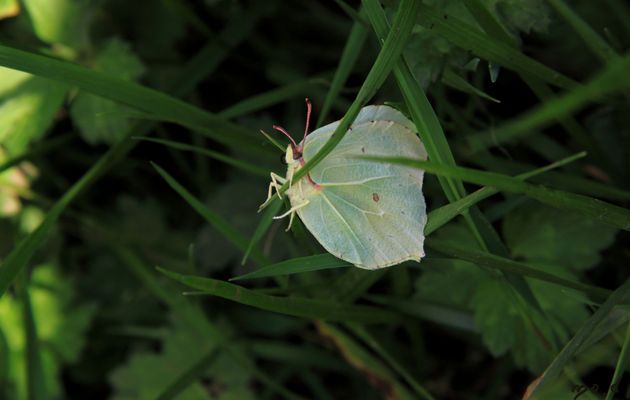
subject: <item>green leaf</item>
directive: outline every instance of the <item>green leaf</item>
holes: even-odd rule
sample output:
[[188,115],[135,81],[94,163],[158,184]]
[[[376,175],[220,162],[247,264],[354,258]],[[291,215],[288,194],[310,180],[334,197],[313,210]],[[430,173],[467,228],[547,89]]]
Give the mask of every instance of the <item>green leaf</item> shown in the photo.
[[600,259],[600,252],[612,244],[617,230],[590,219],[586,219],[579,215],[571,213],[559,213],[553,208],[530,203],[515,210],[507,215],[503,221],[503,234],[513,256],[533,261],[562,266],[570,270],[576,270],[587,269],[597,265]]
[[38,37],[43,41],[52,44],[62,44],[77,50],[87,42],[87,34],[85,21],[86,15],[86,7],[84,3],[78,2],[71,0],[23,0],[23,4],[31,22],[34,30]]
[[334,268],[342,268],[351,266],[352,265],[337,258],[329,253],[296,258],[265,266],[249,273],[229,279],[232,281],[280,276]]
[[0,68],[0,141],[10,154],[16,156],[25,151],[30,143],[42,137],[46,131],[52,124],[57,113],[61,106],[68,88],[61,84],[10,69]]
[[[95,95],[81,91],[74,100],[70,111],[73,121],[79,129],[84,139],[91,144],[104,143],[112,144],[122,139],[131,126],[131,122],[124,114],[130,112],[129,108]],[[95,58],[92,64],[93,70],[128,81],[136,81],[144,73],[144,68],[139,58],[133,53],[129,44],[119,39],[110,39]]]
[[313,299],[294,297],[279,297],[264,295],[237,285],[213,279],[180,274],[160,268],[157,268],[160,272],[173,279],[195,289],[201,290],[209,294],[247,305],[265,310],[298,317],[335,321],[347,322],[351,321],[365,323],[391,323],[397,321],[399,316],[386,310],[367,306],[346,305],[327,300]]

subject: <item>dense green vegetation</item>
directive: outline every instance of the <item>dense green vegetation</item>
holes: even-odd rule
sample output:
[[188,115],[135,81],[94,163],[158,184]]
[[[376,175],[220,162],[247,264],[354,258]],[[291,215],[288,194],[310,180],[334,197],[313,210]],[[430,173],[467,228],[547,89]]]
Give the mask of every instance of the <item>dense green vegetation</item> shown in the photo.
[[[100,0],[0,0],[0,399],[377,399],[630,398],[630,280],[630,6],[625,0],[408,0],[392,1]],[[414,123],[430,157],[427,162],[386,159],[425,170],[424,192],[429,210],[424,259],[374,271],[361,270],[325,252],[299,221],[286,233],[286,222],[271,219],[288,205],[276,199],[260,214],[271,170],[284,176],[282,135],[264,136],[274,123],[299,133],[305,121],[304,97],[312,99],[316,126],[342,119],[337,133],[295,179],[332,152],[363,105],[388,103],[405,113]]]

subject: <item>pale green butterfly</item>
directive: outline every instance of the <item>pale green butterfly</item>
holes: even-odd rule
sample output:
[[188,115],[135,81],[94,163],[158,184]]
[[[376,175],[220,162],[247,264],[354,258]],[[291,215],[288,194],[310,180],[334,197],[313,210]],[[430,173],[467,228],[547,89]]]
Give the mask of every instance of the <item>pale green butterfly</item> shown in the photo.
[[402,157],[427,160],[427,153],[416,132],[414,124],[398,111],[388,106],[367,106],[362,109],[342,140],[327,157],[318,164],[303,178],[296,182],[291,182],[295,172],[317,153],[338,126],[339,121],[324,126],[307,135],[311,111],[311,102],[307,99],[307,116],[304,140],[299,144],[280,126],[273,127],[287,136],[291,141],[286,151],[285,160],[288,166],[285,178],[272,172],[267,201],[261,207],[266,206],[272,198],[273,189],[278,190],[287,180],[292,184],[286,192],[292,206],[287,212],[275,218],[290,216],[289,229],[296,213],[310,232],[328,252],[363,269],[378,269],[410,260],[418,261],[423,257],[424,229],[426,221],[426,207],[422,192],[423,170],[362,159],[361,156]]

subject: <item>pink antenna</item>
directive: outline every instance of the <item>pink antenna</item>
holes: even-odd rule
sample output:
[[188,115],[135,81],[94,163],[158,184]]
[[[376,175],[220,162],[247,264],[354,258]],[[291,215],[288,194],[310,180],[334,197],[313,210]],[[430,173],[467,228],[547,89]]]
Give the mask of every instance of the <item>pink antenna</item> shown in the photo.
[[[302,146],[298,145],[289,133],[282,127],[277,125],[273,125],[273,129],[277,130],[286,136],[291,142],[293,146],[294,151],[301,156]],[[312,108],[312,104],[308,98],[305,98],[307,109],[307,113],[305,126],[304,137],[302,143],[303,145],[305,142],[305,140],[308,133]]]
[[305,140],[308,132],[311,114],[312,109],[312,105],[309,99],[305,97],[305,101],[307,106],[307,114],[305,126],[304,137],[302,143],[305,143]]
[[292,143],[294,148],[297,148],[298,146],[297,144],[289,133],[283,128],[281,126],[273,125],[273,129],[274,129],[282,133],[287,137],[289,138],[289,139]]

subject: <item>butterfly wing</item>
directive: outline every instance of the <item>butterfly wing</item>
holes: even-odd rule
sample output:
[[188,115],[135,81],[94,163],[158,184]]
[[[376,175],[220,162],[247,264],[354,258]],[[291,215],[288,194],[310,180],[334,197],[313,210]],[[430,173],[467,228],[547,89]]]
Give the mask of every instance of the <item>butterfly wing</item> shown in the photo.
[[[426,160],[426,150],[414,132],[413,124],[399,112],[388,106],[368,106],[363,109],[344,138],[334,150],[310,172],[311,179],[321,186],[321,190],[310,192],[308,205],[298,210],[298,214],[308,229],[329,252],[362,268],[373,269],[389,266],[408,260],[418,260],[423,256],[424,226],[426,222],[426,209],[422,191],[423,172],[417,169],[360,159],[359,156],[400,156]],[[314,132],[307,138],[303,156],[307,162],[328,139],[337,125],[333,123]]]

